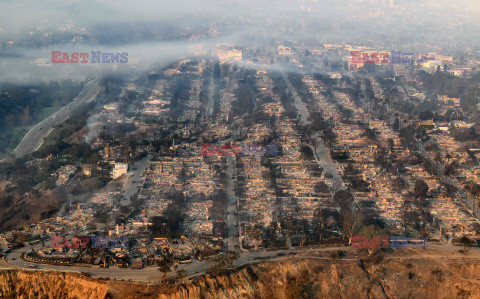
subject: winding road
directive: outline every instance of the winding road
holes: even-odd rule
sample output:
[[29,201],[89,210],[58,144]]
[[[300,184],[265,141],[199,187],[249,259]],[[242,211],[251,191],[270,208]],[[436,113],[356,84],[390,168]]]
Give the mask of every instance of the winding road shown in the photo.
[[44,138],[48,136],[55,126],[60,124],[70,117],[70,114],[77,110],[83,104],[92,102],[103,88],[99,86],[100,79],[95,79],[88,82],[80,93],[73,101],[56,112],[30,129],[12,153],[17,158],[21,158],[34,152],[40,148],[43,143]]

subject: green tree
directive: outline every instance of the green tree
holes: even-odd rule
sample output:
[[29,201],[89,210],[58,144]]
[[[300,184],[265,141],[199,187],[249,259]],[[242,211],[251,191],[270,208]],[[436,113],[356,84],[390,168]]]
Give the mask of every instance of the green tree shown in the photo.
[[354,201],[354,197],[353,196],[349,191],[345,190],[339,190],[341,191],[337,191],[334,196],[334,202],[338,204],[341,208],[345,208],[350,209],[350,208]]
[[421,199],[425,199],[428,193],[429,189],[428,185],[422,180],[416,180],[414,188],[414,194],[416,198]]
[[87,228],[89,232],[93,232],[97,230],[97,227],[95,223],[94,222],[90,222],[88,223],[87,224]]
[[[372,240],[371,239],[383,236],[383,231],[373,225],[370,225],[366,226],[362,229],[360,234],[363,238],[367,238],[368,240]],[[368,248],[369,255],[371,255],[377,251],[379,249],[377,248]]]
[[104,210],[99,210],[95,212],[93,216],[99,222],[105,224],[109,221],[110,217],[110,215],[108,211]]

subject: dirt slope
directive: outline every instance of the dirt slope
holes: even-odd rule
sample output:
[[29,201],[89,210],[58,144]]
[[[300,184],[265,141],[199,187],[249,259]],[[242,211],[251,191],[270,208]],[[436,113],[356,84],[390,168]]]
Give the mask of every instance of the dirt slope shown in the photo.
[[154,284],[136,283],[97,279],[82,274],[51,272],[20,271],[10,270],[0,272],[0,298],[35,298],[44,295],[54,298],[480,298],[480,260],[460,258],[438,259],[410,256],[390,256],[386,255],[363,261],[351,259],[346,260],[309,258],[294,258],[271,262],[264,262],[244,267],[235,272],[215,277],[207,275],[182,284]]

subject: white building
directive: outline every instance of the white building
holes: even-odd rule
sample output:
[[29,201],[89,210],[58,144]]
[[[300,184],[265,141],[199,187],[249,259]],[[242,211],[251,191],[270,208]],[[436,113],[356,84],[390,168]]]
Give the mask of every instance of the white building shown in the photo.
[[115,166],[112,172],[112,178],[115,179],[127,173],[128,169],[128,164],[122,163],[115,163]]

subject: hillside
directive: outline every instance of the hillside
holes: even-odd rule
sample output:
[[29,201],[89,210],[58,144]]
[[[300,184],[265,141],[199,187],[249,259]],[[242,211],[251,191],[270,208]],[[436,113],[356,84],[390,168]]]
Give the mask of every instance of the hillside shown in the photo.
[[291,257],[271,262],[263,262],[253,265],[246,266],[234,272],[214,277],[209,275],[203,276],[182,284],[152,284],[125,282],[97,279],[84,274],[49,272],[39,272],[18,270],[5,270],[0,273],[0,297],[13,297],[30,298],[45,295],[56,298],[207,298],[480,298],[480,260],[467,258],[457,254],[452,257],[428,257],[428,255],[416,256],[415,252],[399,251],[393,254],[378,255],[371,259],[362,261],[351,258],[342,259],[296,258]]

